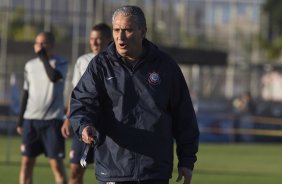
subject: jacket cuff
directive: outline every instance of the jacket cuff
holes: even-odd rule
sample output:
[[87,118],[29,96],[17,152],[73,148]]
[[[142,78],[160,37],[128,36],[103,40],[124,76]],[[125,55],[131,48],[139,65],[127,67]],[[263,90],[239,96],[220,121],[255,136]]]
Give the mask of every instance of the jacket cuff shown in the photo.
[[196,158],[187,158],[179,160],[178,167],[185,167],[191,170],[195,169],[194,168],[194,164],[196,160]]

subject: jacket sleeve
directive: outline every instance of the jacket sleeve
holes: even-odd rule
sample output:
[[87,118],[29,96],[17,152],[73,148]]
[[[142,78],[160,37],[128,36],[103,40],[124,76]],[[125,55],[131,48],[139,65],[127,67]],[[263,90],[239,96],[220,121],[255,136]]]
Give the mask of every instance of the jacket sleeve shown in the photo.
[[49,62],[49,58],[50,59],[48,56],[45,48],[43,48],[38,52],[37,53],[37,54],[40,60],[42,61],[47,74],[47,75],[51,81],[55,83],[56,82],[62,78],[63,78],[61,73],[56,69],[51,66]]
[[63,78],[61,73],[57,70],[53,68],[52,67],[49,62],[50,61],[45,62],[47,61],[43,61],[44,67],[46,71],[47,75],[52,82],[54,83]]
[[26,109],[28,98],[29,95],[28,90],[24,90],[22,95],[22,99],[20,111],[19,118],[17,124],[17,126],[21,127],[23,126],[23,122],[24,118],[22,117],[24,117],[24,113]]
[[101,79],[98,78],[97,73],[96,67],[93,66],[93,59],[92,61],[76,86],[73,90],[71,94],[70,105],[70,114],[69,118],[73,129],[77,137],[81,140],[81,134],[83,129],[87,126],[94,126],[97,130],[96,125],[98,123],[101,109],[100,97],[101,83]]
[[194,164],[197,160],[196,153],[198,152],[199,132],[197,121],[195,113],[189,92],[186,82],[180,68],[176,66],[173,74],[173,88],[170,102],[171,106],[171,110],[173,122],[173,134],[176,141],[176,149],[179,162],[177,167],[185,167],[193,170]]

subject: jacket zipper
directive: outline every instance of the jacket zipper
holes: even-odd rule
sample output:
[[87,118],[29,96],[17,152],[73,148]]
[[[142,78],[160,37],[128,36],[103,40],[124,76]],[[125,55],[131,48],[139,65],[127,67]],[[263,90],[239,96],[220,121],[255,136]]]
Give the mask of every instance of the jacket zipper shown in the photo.
[[[132,80],[134,73],[136,70],[136,69],[140,67],[144,62],[143,60],[139,61],[133,68],[131,68],[125,63],[123,63],[125,62],[121,60],[122,65],[124,66],[129,73],[129,74],[131,78],[131,80]],[[134,153],[135,159],[135,165],[137,169],[136,170],[136,179],[139,184],[140,182],[139,174],[140,164],[140,155],[136,153]],[[135,128],[138,128],[138,124],[137,125],[136,123]]]

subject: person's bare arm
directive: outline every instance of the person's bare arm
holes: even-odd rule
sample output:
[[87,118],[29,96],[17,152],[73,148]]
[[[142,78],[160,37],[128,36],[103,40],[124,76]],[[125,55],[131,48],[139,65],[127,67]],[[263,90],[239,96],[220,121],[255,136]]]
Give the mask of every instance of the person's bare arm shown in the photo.
[[65,119],[62,127],[61,128],[61,132],[63,136],[64,137],[66,138],[70,136],[70,123],[69,119],[70,109],[70,97],[69,95],[67,106],[66,119]]

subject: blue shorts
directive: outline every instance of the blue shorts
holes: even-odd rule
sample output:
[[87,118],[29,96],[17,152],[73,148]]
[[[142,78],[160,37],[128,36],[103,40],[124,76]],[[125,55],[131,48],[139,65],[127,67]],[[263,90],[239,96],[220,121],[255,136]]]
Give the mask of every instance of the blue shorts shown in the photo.
[[64,121],[56,119],[50,120],[31,120],[25,119],[23,125],[22,138],[22,142],[21,149],[22,155],[30,157],[35,157],[42,153],[46,156],[51,159],[63,159],[65,156],[65,140],[61,133],[61,128]]
[[[72,143],[71,149],[69,155],[70,159],[70,163],[76,164],[80,164],[80,160],[83,154],[86,144],[85,144],[81,141],[74,135],[73,134]],[[94,149],[92,146],[89,150],[86,161],[88,165],[94,163]]]

